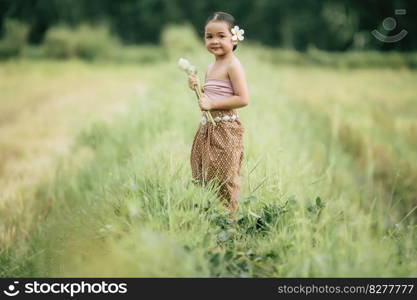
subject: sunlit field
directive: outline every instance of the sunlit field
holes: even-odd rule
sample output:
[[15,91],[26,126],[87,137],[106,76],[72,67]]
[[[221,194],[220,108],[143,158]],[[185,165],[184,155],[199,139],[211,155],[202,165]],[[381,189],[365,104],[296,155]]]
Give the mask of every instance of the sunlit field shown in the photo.
[[[86,63],[81,61],[19,60],[0,63],[0,190],[0,277],[78,277],[417,277],[417,229],[415,225],[417,200],[417,102],[416,93],[417,71],[407,68],[334,67],[304,64],[282,64],[257,46],[244,45],[235,52],[245,68],[250,92],[249,105],[238,111],[245,130],[241,197],[236,222],[231,221],[212,187],[203,188],[192,185],[189,158],[192,142],[200,117],[194,94],[188,87],[185,74],[178,68],[176,55],[147,64]],[[212,58],[202,50],[186,57],[198,67],[201,80]]]

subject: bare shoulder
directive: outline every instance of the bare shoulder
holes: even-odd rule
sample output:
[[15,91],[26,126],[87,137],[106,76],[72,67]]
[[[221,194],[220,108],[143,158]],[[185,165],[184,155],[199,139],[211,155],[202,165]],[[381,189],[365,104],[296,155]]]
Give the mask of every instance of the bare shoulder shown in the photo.
[[234,56],[231,60],[227,67],[227,70],[229,77],[239,77],[244,76],[244,69],[240,61],[237,57]]
[[228,65],[228,73],[239,72],[243,72],[243,67],[239,59],[235,56],[231,59],[231,60],[229,64]]

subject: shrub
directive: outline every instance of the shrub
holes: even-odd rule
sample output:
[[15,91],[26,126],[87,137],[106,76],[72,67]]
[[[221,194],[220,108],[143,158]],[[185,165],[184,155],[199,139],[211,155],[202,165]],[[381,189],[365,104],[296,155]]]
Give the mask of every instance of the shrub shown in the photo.
[[81,25],[78,29],[77,33],[76,44],[76,52],[79,57],[89,60],[91,60],[97,57],[109,57],[113,52],[119,46],[119,42],[115,37],[111,35],[107,27],[103,26],[97,27],[94,28],[86,25]]
[[87,60],[93,60],[99,58],[105,58],[110,56],[119,46],[119,41],[109,33],[107,26],[102,25],[94,27],[84,24],[82,24],[75,28],[72,28],[65,25],[59,25],[48,30],[45,36],[43,45],[45,54],[49,57],[62,59],[66,58],[77,57]]
[[29,30],[28,26],[25,24],[16,20],[10,19],[5,19],[5,32],[2,40],[0,40],[0,59],[5,59],[16,56],[20,56],[22,55],[27,44],[27,38]]
[[171,24],[166,26],[163,30],[161,34],[160,41],[165,51],[170,58],[184,57],[197,52],[200,51],[203,45],[202,36],[200,40],[197,36],[195,31],[192,26],[188,24],[180,25],[175,25]]
[[58,26],[49,29],[46,34],[44,40],[43,44],[45,55],[54,58],[67,58],[74,57],[76,53],[76,50],[74,34],[70,29],[64,26]]

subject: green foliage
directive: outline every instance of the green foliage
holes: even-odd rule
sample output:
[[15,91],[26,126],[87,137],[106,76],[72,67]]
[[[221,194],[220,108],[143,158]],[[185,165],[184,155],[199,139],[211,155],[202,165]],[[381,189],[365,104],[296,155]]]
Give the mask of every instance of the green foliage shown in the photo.
[[43,45],[46,56],[60,59],[76,57],[87,60],[92,60],[100,58],[109,58],[119,47],[119,43],[117,39],[111,35],[108,29],[105,25],[96,26],[94,27],[86,24],[82,24],[74,28],[72,28],[66,25],[60,25],[49,29],[45,37]]
[[16,20],[11,19],[7,19],[4,21],[5,25],[5,30],[2,40],[0,40],[0,59],[4,59],[17,56],[21,56],[23,54],[27,44],[27,38],[29,29],[26,24]]
[[[365,49],[411,51],[417,48],[417,39],[411,33],[417,32],[416,13],[413,0],[372,1],[320,0],[304,0],[296,4],[291,0],[272,0],[252,1],[230,0],[226,2],[218,0],[186,2],[182,0],[163,1],[159,0],[130,0],[116,6],[113,1],[86,1],[52,0],[45,1],[4,0],[0,2],[0,12],[8,12],[0,15],[0,32],[2,20],[6,16],[19,19],[31,24],[30,42],[38,44],[43,40],[45,30],[55,26],[61,22],[74,25],[87,22],[96,23],[104,19],[110,24],[112,29],[123,42],[131,44],[136,43],[158,43],[159,36],[166,24],[188,22],[198,31],[202,30],[206,19],[215,9],[231,13],[236,18],[238,25],[246,30],[247,38],[271,46],[289,48],[304,51],[312,45],[323,50],[334,51],[356,50]],[[405,39],[397,43],[381,43],[370,34],[373,29],[381,30],[383,20],[389,16],[394,17],[398,25],[393,31],[380,33],[392,36],[404,29],[410,32]],[[395,15],[395,9],[402,8],[406,10],[406,16]]]
[[182,25],[176,25],[172,24],[166,26],[163,30],[161,34],[161,44],[164,49],[170,58],[175,59],[181,57],[186,57],[193,54],[197,53],[202,50],[203,42],[203,37],[198,37],[192,26],[188,24]]
[[49,29],[44,39],[43,48],[44,46],[45,56],[53,58],[67,58],[74,57],[76,54],[75,46],[76,48],[76,43],[73,32],[67,28],[62,26],[58,26]]
[[320,50],[314,47],[309,47],[306,52],[301,52],[294,50],[289,50],[280,48],[267,50],[267,48],[260,46],[261,52],[266,54],[260,55],[261,59],[279,65],[313,65],[322,67],[354,69],[358,68],[386,68],[397,69],[406,68],[415,69],[417,64],[417,53],[383,52],[367,50],[359,51],[333,52]]

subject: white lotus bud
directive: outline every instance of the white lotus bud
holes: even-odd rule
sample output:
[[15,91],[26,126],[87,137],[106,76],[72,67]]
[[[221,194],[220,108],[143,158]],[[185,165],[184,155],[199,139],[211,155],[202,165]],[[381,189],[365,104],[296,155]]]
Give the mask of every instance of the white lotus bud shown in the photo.
[[183,58],[180,58],[178,62],[179,67],[185,71],[186,71],[190,68],[190,64],[189,61]]

